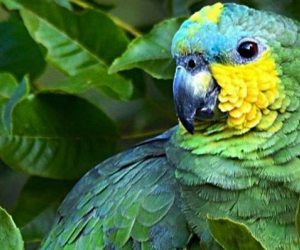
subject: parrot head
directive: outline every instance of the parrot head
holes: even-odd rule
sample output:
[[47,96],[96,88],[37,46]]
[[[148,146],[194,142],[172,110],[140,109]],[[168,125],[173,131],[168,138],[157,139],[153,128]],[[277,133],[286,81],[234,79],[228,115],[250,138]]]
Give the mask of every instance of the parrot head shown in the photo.
[[285,19],[275,14],[257,11],[248,7],[234,4],[224,4],[218,3],[214,5],[205,7],[185,21],[175,35],[172,42],[172,54],[176,61],[176,71],[173,86],[173,91],[176,110],[179,121],[190,134],[194,132],[195,121],[211,121],[224,122],[226,126],[232,129],[247,131],[253,129],[265,130],[271,127],[280,112],[284,112],[289,103],[281,78],[282,73],[278,56],[282,51],[284,47],[288,48],[297,39],[292,36],[291,27],[284,29]]

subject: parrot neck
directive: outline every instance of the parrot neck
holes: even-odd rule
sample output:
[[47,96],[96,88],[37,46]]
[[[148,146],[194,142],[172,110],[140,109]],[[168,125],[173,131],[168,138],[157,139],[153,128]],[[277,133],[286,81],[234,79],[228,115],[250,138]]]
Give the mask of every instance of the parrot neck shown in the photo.
[[[254,130],[254,129],[241,133],[241,130],[234,130],[223,124],[197,124],[193,135],[187,133],[182,126],[174,133],[166,149],[167,157],[171,164],[176,167],[175,176],[181,186],[181,194],[183,209],[192,229],[201,237],[207,228],[207,215],[211,218],[229,218],[247,225],[255,237],[261,238],[262,233],[272,235],[275,229],[282,232],[282,238],[286,237],[285,232],[289,229],[289,234],[293,242],[298,236],[294,224],[300,191],[300,161],[298,157],[300,150],[300,113],[296,104],[298,99],[292,99],[296,102],[283,113],[279,113],[275,122],[270,128],[264,131]],[[271,241],[262,238],[263,243],[267,246]],[[256,219],[258,223],[252,223]]]
[[[211,218],[229,218],[247,225],[255,237],[260,238],[262,233],[272,235],[274,229],[284,231],[288,228],[290,236],[294,241],[298,236],[294,225],[296,210],[300,192],[300,160],[297,156],[300,151],[300,128],[299,123],[300,111],[281,114],[286,118],[278,120],[268,131],[257,131],[251,130],[242,134],[238,134],[231,130],[221,125],[200,130],[200,126],[193,135],[187,133],[180,127],[173,135],[166,149],[168,160],[176,167],[175,176],[181,186],[181,194],[183,209],[193,230],[201,237],[207,228],[207,215]],[[267,245],[271,241],[267,240],[262,242]],[[252,223],[256,219],[258,223]]]
[[[215,185],[220,186],[226,189],[235,189],[246,188],[253,185],[261,180],[265,180],[269,179],[273,181],[277,178],[274,174],[274,168],[277,171],[288,171],[283,175],[286,178],[292,178],[298,169],[300,174],[300,161],[297,157],[300,151],[300,128],[299,123],[300,111],[286,112],[278,116],[272,127],[265,131],[251,130],[246,131],[229,128],[226,124],[200,123],[195,125],[195,134],[189,134],[181,125],[173,136],[167,151],[168,157],[173,164],[177,167],[177,177],[187,183],[208,183],[207,178],[211,178],[210,182]],[[243,175],[243,178],[234,178],[239,175]],[[256,175],[255,179],[248,177]],[[278,178],[283,178],[281,174]]]

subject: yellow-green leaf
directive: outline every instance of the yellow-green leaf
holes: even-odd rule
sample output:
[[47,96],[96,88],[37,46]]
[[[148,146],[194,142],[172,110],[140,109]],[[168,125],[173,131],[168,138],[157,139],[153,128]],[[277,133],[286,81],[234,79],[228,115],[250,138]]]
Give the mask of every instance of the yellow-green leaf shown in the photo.
[[20,250],[24,249],[24,245],[20,231],[16,226],[12,218],[4,209],[0,207],[0,243],[1,249],[10,250]]
[[214,238],[224,249],[229,250],[243,249],[244,250],[265,250],[265,249],[260,241],[254,237],[254,236],[250,231],[245,224],[232,220],[228,218],[211,218],[209,217],[207,218],[210,231]]

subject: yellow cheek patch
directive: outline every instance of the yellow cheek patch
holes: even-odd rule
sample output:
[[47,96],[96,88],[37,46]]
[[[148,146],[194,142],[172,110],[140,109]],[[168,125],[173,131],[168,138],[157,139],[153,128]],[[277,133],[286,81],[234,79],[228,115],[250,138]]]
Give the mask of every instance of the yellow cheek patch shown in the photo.
[[242,65],[233,65],[211,64],[211,72],[221,88],[220,93],[218,97],[219,101],[219,109],[223,112],[228,112],[228,118],[227,122],[229,126],[238,129],[249,129],[256,127],[261,130],[264,130],[270,127],[274,122],[277,116],[278,110],[282,113],[285,100],[285,94],[280,82],[276,68],[275,62],[272,58],[269,49],[262,54],[260,59],[254,62]]
[[217,3],[211,6],[207,6],[203,8],[199,11],[192,15],[189,19],[195,22],[197,22],[201,24],[206,21],[208,20],[214,23],[217,23],[221,14],[223,8],[223,4],[219,3]]

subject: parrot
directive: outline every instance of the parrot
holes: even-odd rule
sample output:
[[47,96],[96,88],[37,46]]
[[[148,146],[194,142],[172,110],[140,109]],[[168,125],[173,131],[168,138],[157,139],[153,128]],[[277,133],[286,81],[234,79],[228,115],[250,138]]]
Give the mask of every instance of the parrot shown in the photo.
[[[40,250],[59,249],[153,249],[157,250],[188,249],[300,249],[298,204],[300,192],[300,94],[299,88],[300,80],[300,27],[298,21],[270,12],[257,10],[246,6],[233,3],[216,3],[204,7],[186,19],[174,35],[171,46],[171,55],[176,63],[173,84],[174,103],[178,124],[162,134],[144,141],[102,162],[82,177],[60,205],[52,228],[40,245]],[[233,245],[225,244],[213,229],[210,222],[219,221],[225,225],[219,233],[228,236]],[[259,248],[248,248],[238,244],[243,241],[242,229],[246,229]],[[226,225],[239,225],[232,234]]]

